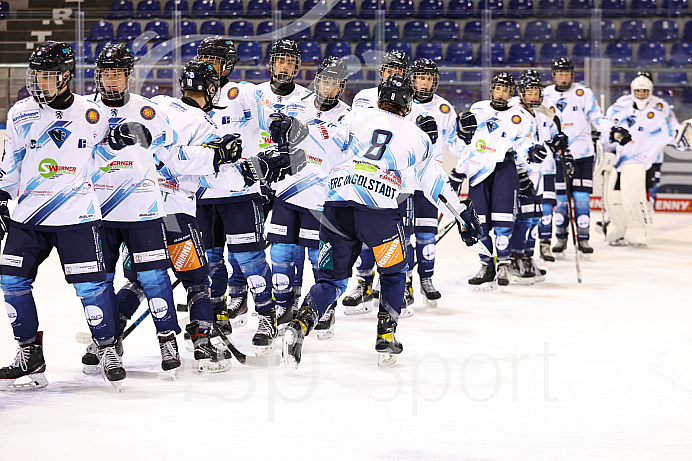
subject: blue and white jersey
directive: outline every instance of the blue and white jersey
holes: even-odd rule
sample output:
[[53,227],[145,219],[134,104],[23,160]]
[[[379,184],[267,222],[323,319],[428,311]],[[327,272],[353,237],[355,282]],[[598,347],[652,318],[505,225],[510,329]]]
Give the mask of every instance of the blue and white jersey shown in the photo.
[[269,115],[276,112],[280,112],[302,120],[306,111],[310,109],[302,99],[307,91],[303,86],[296,84],[294,90],[287,95],[283,96],[275,94],[272,90],[270,82],[265,82],[254,87],[253,98],[255,102],[256,117],[259,128],[258,148],[260,151],[269,147],[272,142],[270,137],[268,128],[271,122]]
[[305,112],[306,118],[301,119],[310,128],[310,135],[296,147],[305,149],[307,164],[301,171],[272,185],[277,198],[297,207],[313,210],[322,210],[326,193],[326,182],[329,172],[335,165],[344,161],[344,154],[341,149],[341,145],[335,141],[334,136],[341,122],[350,111],[349,106],[341,101],[334,107],[327,112],[317,110],[314,103],[315,95],[311,93],[302,98],[312,110]]
[[515,162],[527,171],[531,170],[526,161],[528,149],[535,143],[535,134],[536,130],[534,118],[518,105],[501,111],[492,108],[490,100],[474,103],[470,109],[477,121],[477,128],[469,145],[461,141],[456,143],[458,151],[459,160],[456,167],[457,171],[467,174],[470,186],[476,186],[494,172],[497,163],[503,162],[508,151],[515,152]]
[[332,169],[328,178],[328,191],[327,200],[336,205],[391,209],[396,209],[399,205],[397,199],[405,185],[406,178],[411,176],[419,183],[426,197],[449,215],[444,205],[440,206],[438,195],[442,193],[459,212],[463,210],[456,195],[451,189],[448,178],[439,161],[435,160],[433,153],[433,147],[428,136],[411,121],[397,115],[375,108],[364,108],[351,111],[343,120],[335,136],[335,140],[346,153],[346,160]]
[[378,98],[378,87],[377,87],[360,90],[354,97],[352,107],[353,110],[363,108],[373,107],[377,108]]
[[569,147],[574,159],[580,159],[595,155],[591,133],[593,124],[607,140],[611,130],[612,124],[604,115],[592,91],[588,87],[574,82],[568,90],[561,92],[556,90],[554,85],[548,86],[544,91],[544,99],[543,104],[558,115],[562,130],[569,138]]
[[111,127],[129,122],[142,123],[152,134],[152,145],[147,149],[138,144],[127,146],[116,152],[117,157],[106,166],[100,168],[93,173],[92,180],[101,208],[103,221],[130,222],[148,221],[164,216],[163,200],[158,184],[158,178],[154,156],[162,150],[167,150],[174,143],[174,134],[168,122],[168,118],[163,109],[154,102],[137,94],[131,94],[128,101],[123,107],[110,107],[103,102],[100,96],[97,97],[97,103],[105,113],[109,115],[108,122]]
[[607,111],[607,116],[615,125],[628,129],[633,140],[623,147],[616,143],[615,149],[616,155],[616,167],[619,171],[621,166],[625,164],[644,164],[647,170],[655,163],[661,162],[664,147],[674,141],[675,133],[679,125],[669,105],[660,98],[652,96],[645,107],[641,110],[637,109],[632,95],[623,95]]
[[438,130],[438,140],[434,146],[434,154],[436,159],[441,160],[445,148],[450,152],[455,151],[457,139],[456,130],[456,113],[454,107],[445,99],[435,94],[430,102],[425,103],[421,103],[414,99],[410,112],[406,118],[414,122],[419,115],[427,116],[431,116],[435,119]]
[[74,100],[69,108],[56,110],[44,104],[39,106],[32,98],[27,98],[16,103],[9,111],[6,133],[5,148],[0,171],[0,189],[18,200],[11,219],[21,227],[40,230],[48,227],[52,230],[60,227],[92,222],[101,219],[101,212],[91,178],[95,170],[105,166],[114,159],[114,154],[105,148],[104,139],[108,131],[107,114],[94,102],[81,95],[74,95]]

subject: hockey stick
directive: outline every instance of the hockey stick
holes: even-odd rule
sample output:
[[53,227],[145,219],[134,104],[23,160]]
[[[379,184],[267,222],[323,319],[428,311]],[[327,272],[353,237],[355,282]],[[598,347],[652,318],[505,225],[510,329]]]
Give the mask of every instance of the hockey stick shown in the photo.
[[237,349],[224,333],[220,330],[218,326],[214,325],[213,330],[222,340],[224,344],[238,361],[242,364],[252,367],[266,368],[279,366],[281,362],[281,358],[276,355],[272,355],[256,356],[244,354]]
[[[468,230],[468,226],[461,217],[460,215],[452,206],[442,194],[439,194],[438,197],[445,205],[455,217],[456,221],[463,227]],[[473,246],[477,248],[485,255],[492,258],[493,257],[492,253],[485,245],[482,241],[478,240]]]

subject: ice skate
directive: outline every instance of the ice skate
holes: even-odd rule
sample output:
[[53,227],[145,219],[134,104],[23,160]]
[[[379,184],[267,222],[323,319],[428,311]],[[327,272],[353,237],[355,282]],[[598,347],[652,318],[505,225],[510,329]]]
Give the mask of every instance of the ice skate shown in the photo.
[[328,339],[334,336],[335,312],[334,307],[330,306],[317,324],[316,324],[314,329],[317,336],[318,340],[323,340]]
[[565,257],[565,252],[567,245],[567,238],[558,238],[555,246],[553,246],[552,251],[554,254],[554,259],[564,259]]
[[496,273],[494,265],[483,263],[478,273],[472,278],[468,282],[473,291],[482,291],[493,290],[497,288],[497,285],[495,281],[495,277]]
[[173,380],[177,378],[178,370],[181,364],[175,332],[171,332],[165,333],[158,333],[157,338],[158,336],[160,350],[162,359],[161,366],[163,370],[168,372],[171,379]]
[[[100,360],[98,356],[98,346],[93,340],[87,347],[86,353],[82,356],[83,372],[85,374],[96,374],[100,373]],[[124,353],[123,342],[123,333],[127,323],[127,319],[120,319],[120,332],[116,338],[116,341],[115,345],[117,354],[122,357]]]
[[520,265],[519,258],[515,256],[511,256],[507,268],[507,276],[511,284],[520,284],[520,277],[521,269]]
[[430,277],[420,278],[421,286],[420,291],[424,296],[424,303],[426,307],[433,308],[437,308],[437,300],[441,298],[440,292],[436,290],[432,283],[432,279]]
[[248,310],[247,297],[247,293],[240,296],[232,296],[228,298],[228,303],[227,310],[229,319],[232,326],[243,326],[247,324],[247,316]]
[[126,373],[123,366],[121,357],[117,353],[114,343],[109,345],[98,346],[98,354],[103,377],[109,381],[119,392],[122,391],[122,381],[126,378]]
[[288,323],[293,319],[298,308],[299,298],[297,295],[294,295],[293,300],[291,304],[287,306],[277,303],[276,304],[276,310],[277,324],[278,334],[282,335]]
[[273,307],[270,311],[263,313],[258,313],[258,321],[259,319],[258,329],[252,339],[252,343],[255,347],[256,356],[260,356],[268,354],[275,349],[274,340],[278,334],[276,323],[276,313]]
[[590,261],[592,255],[594,251],[592,247],[589,244],[588,240],[578,240],[578,244],[579,256],[582,260],[586,261]]
[[550,240],[540,240],[539,249],[541,258],[547,262],[554,262],[556,258],[552,255],[550,245]]
[[395,363],[397,359],[397,355],[403,351],[403,345],[395,339],[394,334],[396,330],[397,323],[393,321],[390,315],[384,312],[378,312],[377,336],[376,341],[375,348],[378,353],[378,367],[384,367],[389,366]]
[[368,282],[363,279],[358,278],[358,284],[350,294],[343,298],[342,303],[345,307],[343,312],[347,315],[358,315],[370,312],[373,308],[372,299],[373,301],[372,287],[372,283]]
[[518,270],[518,276],[511,281],[515,284],[522,285],[531,285],[535,283],[536,279],[536,275],[533,268],[533,264],[530,257],[523,256],[515,259]]
[[546,277],[545,276],[547,272],[545,269],[540,268],[535,260],[531,257],[529,257],[530,264],[532,265],[534,274],[535,274],[535,280],[537,283],[544,282]]
[[305,338],[312,328],[314,321],[314,313],[309,307],[304,305],[298,312],[295,320],[291,321],[286,328],[283,339],[282,355],[284,360],[284,367],[289,371],[293,371],[297,369],[300,364],[302,356],[302,346]]
[[231,368],[232,362],[231,360],[232,356],[230,352],[223,349],[215,347],[212,343],[209,331],[200,331],[197,324],[193,323],[186,326],[186,330],[192,339],[194,347],[194,358],[197,362],[197,371],[200,373],[217,373],[226,371]]
[[509,285],[509,278],[508,274],[509,266],[509,261],[498,261],[495,277],[495,281],[499,287],[505,287]]
[[[0,391],[13,390],[21,390],[40,389],[46,387],[48,382],[44,374],[46,367],[42,349],[42,332],[37,332],[36,340],[32,343],[19,347],[13,363],[6,367],[0,368]],[[26,380],[21,378],[27,378],[29,382],[21,382]]]
[[412,280],[407,278],[405,287],[404,298],[404,304],[401,310],[400,316],[401,318],[410,317],[414,315],[414,311],[413,304],[414,300],[412,284]]

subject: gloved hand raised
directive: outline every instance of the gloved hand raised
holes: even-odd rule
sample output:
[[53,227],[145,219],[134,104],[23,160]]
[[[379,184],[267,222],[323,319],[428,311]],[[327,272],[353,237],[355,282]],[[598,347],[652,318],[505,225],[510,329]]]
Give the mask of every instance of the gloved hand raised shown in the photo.
[[201,145],[211,149],[214,151],[213,165],[216,172],[219,173],[219,167],[223,164],[237,162],[242,156],[242,141],[239,133],[234,133],[232,134],[227,134]]
[[150,146],[152,141],[152,137],[151,133],[146,126],[138,122],[127,122],[122,124],[111,127],[107,136],[109,146],[114,150],[120,150],[128,146],[132,146],[138,143],[147,150]]
[[432,143],[435,144],[438,138],[438,129],[437,124],[435,120],[432,116],[427,116],[419,115],[416,120],[416,125],[423,131],[428,135]]
[[308,136],[309,130],[306,124],[295,118],[282,113],[277,112],[270,115],[271,122],[269,127],[269,131],[272,141],[278,146],[280,151],[287,151],[289,147],[295,146]]

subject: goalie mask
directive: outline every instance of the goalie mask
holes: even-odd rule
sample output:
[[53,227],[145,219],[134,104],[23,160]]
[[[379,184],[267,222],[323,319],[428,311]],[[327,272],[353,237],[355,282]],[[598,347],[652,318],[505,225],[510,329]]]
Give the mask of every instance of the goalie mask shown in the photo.
[[643,110],[650,100],[653,90],[653,83],[649,78],[643,75],[636,76],[631,83],[631,92],[636,106],[638,110]]
[[218,75],[212,65],[206,62],[193,60],[187,63],[182,72],[180,79],[181,91],[196,91],[204,93],[206,104],[202,109],[206,111],[210,110],[219,99],[220,80]]
[[75,69],[75,57],[72,48],[66,43],[51,41],[36,46],[29,59],[29,66],[26,76],[27,91],[38,104],[49,104],[54,101],[67,85],[74,75]]
[[123,100],[125,96],[129,91],[135,62],[135,59],[130,49],[126,45],[120,44],[109,44],[102,51],[97,58],[94,76],[96,86],[99,93],[104,100],[117,101]]
[[269,68],[271,76],[271,80],[279,83],[286,84],[292,83],[297,75],[301,65],[301,54],[295,41],[287,39],[280,39],[273,44],[270,53],[270,57]]
[[314,91],[317,104],[321,106],[334,106],[340,99],[344,91],[348,76],[348,70],[345,62],[340,58],[329,56],[323,60],[319,67],[314,80]]

